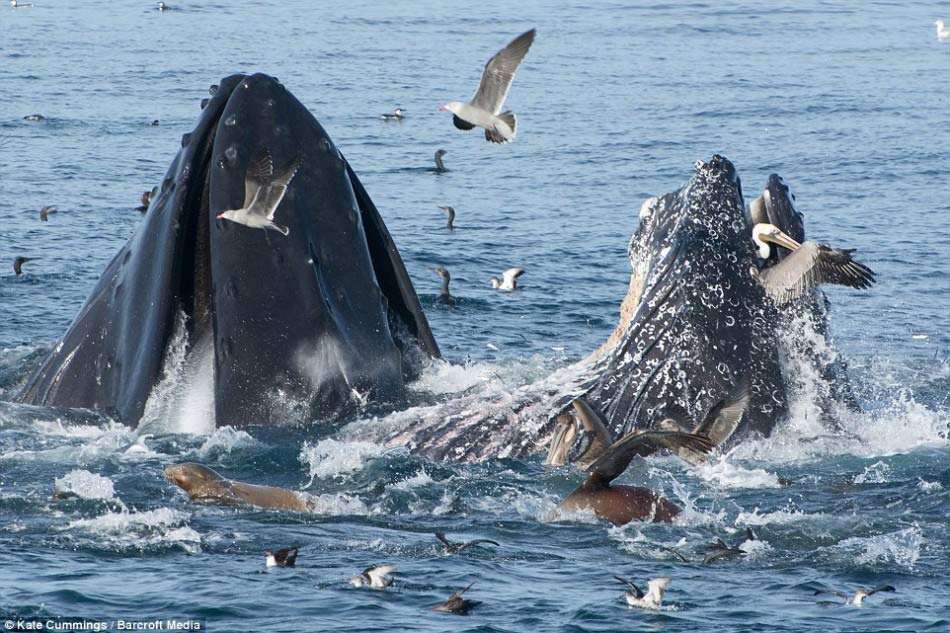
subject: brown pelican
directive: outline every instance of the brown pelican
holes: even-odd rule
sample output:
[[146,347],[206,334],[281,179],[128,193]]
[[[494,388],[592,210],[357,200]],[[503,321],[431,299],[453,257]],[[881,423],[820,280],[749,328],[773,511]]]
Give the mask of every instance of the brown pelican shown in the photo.
[[862,606],[863,599],[878,592],[896,592],[895,586],[887,585],[883,585],[870,589],[858,589],[855,593],[853,597],[843,592],[832,590],[819,590],[815,591],[815,595],[826,593],[835,595],[843,599],[845,604],[857,606]]
[[758,255],[766,261],[771,254],[770,242],[792,251],[781,262],[761,270],[753,269],[753,274],[776,302],[784,303],[803,296],[820,284],[829,283],[864,289],[870,287],[875,281],[873,270],[853,260],[851,255],[855,249],[839,249],[813,241],[798,242],[772,224],[760,223],[753,227],[752,238],[758,249]]
[[516,72],[532,44],[535,36],[535,28],[520,35],[492,57],[485,66],[481,80],[475,93],[469,102],[452,101],[440,107],[441,111],[452,112],[454,126],[462,130],[470,130],[477,126],[484,129],[486,140],[496,143],[506,143],[514,138],[516,131],[516,117],[511,111],[501,112]]
[[671,578],[667,577],[660,577],[648,580],[648,591],[645,593],[635,584],[631,581],[615,575],[615,579],[628,586],[632,591],[625,591],[624,595],[629,606],[650,609],[656,609],[660,607],[667,587],[671,583]]
[[[722,444],[732,436],[747,408],[751,396],[748,381],[740,381],[728,398],[719,402],[710,410],[705,419],[692,429],[691,433],[708,438],[715,447]],[[691,451],[686,446],[675,451],[678,456],[691,465],[696,465],[706,462],[706,457],[705,453]],[[665,430],[679,431],[684,430],[673,418],[667,418],[659,422],[658,427]]]
[[573,460],[578,467],[585,470],[597,460],[612,444],[612,439],[602,420],[601,414],[593,409],[589,403],[581,397],[573,402],[574,415],[566,413],[556,418],[555,429],[550,445],[546,463],[550,465],[561,466],[568,462],[568,453],[577,439],[578,431],[577,424],[578,420],[585,431],[584,438],[585,444],[577,458]]
[[506,270],[502,273],[502,279],[500,279],[496,276],[491,276],[490,281],[493,289],[497,289],[511,291],[518,290],[517,279],[526,272],[523,268],[514,267]]
[[433,611],[463,615],[481,603],[480,601],[465,599],[461,596],[474,585],[474,581],[465,588],[454,593],[444,602],[431,607]]

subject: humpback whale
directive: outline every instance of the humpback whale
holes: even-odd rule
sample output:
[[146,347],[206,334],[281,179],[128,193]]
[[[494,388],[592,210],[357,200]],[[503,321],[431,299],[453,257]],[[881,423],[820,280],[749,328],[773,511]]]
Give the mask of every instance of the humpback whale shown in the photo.
[[[177,323],[184,321],[189,350],[211,349],[215,422],[222,426],[288,421],[288,412],[303,420],[332,416],[359,402],[388,403],[401,399],[405,383],[422,359],[440,354],[401,258],[377,209],[348,163],[312,114],[276,78],[257,74],[229,76],[221,81],[193,131],[182,136],[181,147],[138,229],[107,267],[75,320],[25,385],[17,400],[26,404],[107,409],[126,424],[136,425],[161,374]],[[227,210],[240,209],[247,196],[247,174],[260,155],[271,157],[275,166],[300,163],[279,201],[279,220],[289,231],[284,236],[215,217]]]

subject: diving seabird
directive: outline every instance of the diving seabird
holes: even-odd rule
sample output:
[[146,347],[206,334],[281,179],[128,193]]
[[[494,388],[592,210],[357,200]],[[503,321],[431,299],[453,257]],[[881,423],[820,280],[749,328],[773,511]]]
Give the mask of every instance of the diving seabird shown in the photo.
[[486,539],[477,539],[472,541],[461,543],[453,543],[446,538],[444,532],[435,532],[436,538],[443,544],[445,552],[451,554],[459,553],[469,547],[476,546],[485,543],[500,546],[500,544],[492,540]]
[[140,200],[141,204],[134,210],[144,213],[148,211],[153,194],[153,190],[148,190],[142,193]]
[[937,37],[939,39],[943,39],[950,38],[950,28],[945,27],[944,21],[941,18],[935,21]]
[[396,108],[392,113],[385,113],[380,115],[381,119],[389,121],[401,121],[403,118],[403,110],[400,108]]
[[492,276],[490,280],[492,288],[502,290],[513,291],[518,289],[517,279],[525,273],[524,269],[516,267],[508,269],[502,273],[502,279],[500,279],[496,276]]
[[[45,121],[46,117],[38,113],[28,115],[24,116],[24,120],[31,121]],[[16,8],[30,7],[33,5],[20,5]]]
[[512,140],[516,132],[516,117],[511,111],[501,112],[503,106],[516,72],[533,42],[535,35],[535,29],[531,29],[516,38],[491,58],[485,66],[478,88],[469,102],[452,101],[441,106],[439,110],[452,112],[454,126],[462,130],[470,130],[476,127],[484,128],[486,140],[496,143],[504,143]]
[[433,270],[442,278],[442,282],[438,302],[447,305],[454,305],[455,301],[449,291],[449,285],[451,278],[449,271],[443,267],[438,267]]
[[41,222],[47,222],[49,213],[57,212],[57,206],[44,206],[40,211],[39,216]]
[[845,604],[857,606],[862,606],[864,598],[879,592],[896,592],[895,586],[887,585],[883,585],[870,589],[858,589],[852,597],[845,593],[834,590],[816,590],[814,595],[826,593],[835,595],[843,599]]
[[[732,393],[725,399],[714,405],[702,422],[692,428],[691,433],[708,438],[714,446],[720,446],[732,436],[739,424],[749,404],[750,394],[749,384],[747,380],[741,380],[733,389]],[[695,466],[706,462],[707,458],[706,453],[694,452],[683,446],[675,452],[684,461]],[[658,423],[658,428],[675,431],[688,430],[672,418],[667,418]]]
[[758,248],[758,255],[765,261],[771,253],[770,241],[791,251],[781,262],[760,270],[753,268],[752,273],[776,302],[783,303],[801,297],[820,284],[829,283],[847,286],[858,289],[868,289],[875,281],[874,271],[853,260],[851,255],[856,249],[839,249],[813,241],[798,242],[772,224],[762,223],[754,225],[752,238]]
[[660,577],[648,580],[648,591],[645,593],[635,584],[629,580],[618,576],[613,577],[634,591],[625,591],[624,595],[629,606],[650,609],[656,609],[660,607],[667,587],[671,583],[671,578],[667,577]]
[[448,153],[447,150],[439,149],[434,153],[434,159],[436,167],[436,172],[441,173],[447,171],[441,158]]
[[480,604],[480,601],[465,599],[461,596],[474,585],[474,581],[465,588],[454,593],[444,602],[431,607],[433,611],[465,615],[473,608]]
[[280,232],[285,236],[289,235],[289,228],[273,222],[276,211],[286,192],[287,188],[300,166],[300,158],[295,158],[275,175],[272,157],[269,150],[263,149],[252,163],[248,166],[245,179],[245,197],[242,209],[224,211],[216,215],[216,219],[226,219],[252,228],[269,229]]
[[275,551],[265,551],[265,565],[267,568],[274,567],[291,567],[295,565],[299,547],[288,547],[279,549]]
[[397,568],[395,564],[386,564],[367,568],[358,575],[348,580],[353,586],[359,587],[385,588],[394,585],[394,574]]
[[746,539],[738,543],[734,546],[730,546],[721,539],[717,539],[716,543],[709,547],[710,553],[705,556],[703,562],[707,564],[728,558],[744,556],[748,553],[740,548],[746,541],[756,541],[755,535],[751,528],[747,527],[746,532]]
[[449,230],[454,230],[454,220],[456,216],[456,213],[453,207],[449,206],[438,207],[445,211],[448,215],[446,226]]
[[33,261],[38,258],[30,258],[19,256],[14,259],[13,265],[13,269],[16,275],[18,276],[22,274],[22,265],[28,262]]

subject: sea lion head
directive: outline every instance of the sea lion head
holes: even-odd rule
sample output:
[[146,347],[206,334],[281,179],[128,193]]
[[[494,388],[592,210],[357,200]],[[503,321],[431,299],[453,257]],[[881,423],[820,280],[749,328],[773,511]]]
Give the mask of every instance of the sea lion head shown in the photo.
[[196,463],[183,463],[165,466],[163,470],[165,478],[170,482],[178,486],[188,493],[190,497],[220,496],[222,485],[227,481],[219,474],[211,469]]

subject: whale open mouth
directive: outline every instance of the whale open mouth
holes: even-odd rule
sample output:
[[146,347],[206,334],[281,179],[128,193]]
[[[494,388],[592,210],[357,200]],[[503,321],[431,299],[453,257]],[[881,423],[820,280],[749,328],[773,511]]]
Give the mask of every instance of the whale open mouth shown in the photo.
[[[111,262],[74,323],[24,389],[19,400],[33,404],[112,409],[125,423],[136,424],[168,358],[168,348],[183,313],[189,349],[198,349],[208,339],[213,352],[214,415],[218,425],[325,419],[359,402],[391,402],[402,397],[405,379],[418,367],[418,360],[439,353],[401,258],[379,214],[354,172],[312,114],[273,77],[254,75],[226,77],[204,109],[194,130],[182,138],[182,146],[152,202],[140,228]],[[214,217],[226,210],[241,209],[253,179],[259,179],[261,153],[267,153],[276,168],[299,158],[300,166],[273,212],[274,222],[290,230],[287,235]]]

